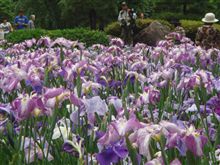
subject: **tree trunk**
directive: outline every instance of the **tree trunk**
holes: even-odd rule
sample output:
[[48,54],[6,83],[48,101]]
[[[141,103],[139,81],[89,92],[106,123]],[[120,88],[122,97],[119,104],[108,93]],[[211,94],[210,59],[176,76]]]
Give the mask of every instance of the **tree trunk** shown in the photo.
[[96,25],[97,17],[95,9],[91,9],[89,13],[90,27],[93,31],[94,30],[96,29]]
[[186,0],[184,0],[183,5],[183,14],[186,14],[187,12],[187,4]]

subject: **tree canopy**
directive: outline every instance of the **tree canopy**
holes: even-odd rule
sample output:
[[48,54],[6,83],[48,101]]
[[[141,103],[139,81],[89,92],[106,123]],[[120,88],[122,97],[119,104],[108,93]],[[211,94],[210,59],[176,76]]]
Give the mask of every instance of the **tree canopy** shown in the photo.
[[4,18],[5,17],[9,19],[13,17],[14,15],[14,9],[15,5],[14,7],[15,3],[11,0],[1,0],[0,7],[0,19]]
[[[0,7],[0,17],[8,17],[12,21],[18,10],[22,7],[25,11],[26,15],[36,14],[36,22],[37,26],[48,29],[64,28],[68,28],[84,26],[90,26],[93,28],[97,28],[101,26],[104,26],[110,22],[117,19],[118,12],[120,9],[120,4],[123,0],[57,0],[1,0]],[[183,17],[187,18],[196,19],[200,18],[207,12],[214,12],[218,16],[220,16],[220,12],[218,9],[220,6],[220,0],[181,0],[130,0],[125,0],[128,3],[129,7],[134,8],[137,13],[144,13],[146,17],[158,17],[162,19],[166,19],[169,17]]]

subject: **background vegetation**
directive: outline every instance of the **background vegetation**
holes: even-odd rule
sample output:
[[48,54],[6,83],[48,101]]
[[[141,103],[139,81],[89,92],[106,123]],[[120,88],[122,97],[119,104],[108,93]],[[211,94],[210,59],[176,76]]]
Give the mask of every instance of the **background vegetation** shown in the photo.
[[[21,8],[25,9],[26,15],[35,14],[37,19],[36,20],[37,26],[46,29],[69,28],[85,26],[87,27],[90,26],[94,29],[103,29],[107,24],[116,20],[121,2],[123,0],[56,0],[1,0],[0,7],[0,17],[7,16],[11,22],[18,11]],[[217,17],[220,17],[220,1],[218,0],[162,0],[127,0],[128,5],[135,9],[138,13],[143,12],[146,17],[163,19],[168,21],[175,18],[182,19],[191,19],[200,20],[206,12],[215,12]]]

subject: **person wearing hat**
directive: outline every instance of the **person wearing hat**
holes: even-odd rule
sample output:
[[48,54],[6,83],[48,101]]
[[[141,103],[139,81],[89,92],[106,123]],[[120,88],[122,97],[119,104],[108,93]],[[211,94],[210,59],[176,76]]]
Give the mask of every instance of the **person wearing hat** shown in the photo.
[[132,43],[132,32],[131,21],[132,19],[130,13],[130,9],[129,9],[127,4],[125,3],[127,2],[122,2],[121,6],[122,8],[120,12],[119,13],[118,20],[120,24],[122,32],[121,30],[121,36],[124,41],[126,45],[131,45]]
[[202,18],[202,22],[204,22],[204,25],[201,27],[199,27],[197,32],[196,39],[196,45],[200,46],[205,49],[218,48],[218,41],[220,34],[219,36],[219,32],[214,26],[213,28],[213,24],[218,22],[219,20],[215,18],[215,14],[211,13],[207,13],[203,19]]
[[19,11],[19,15],[17,16],[16,17],[14,21],[15,29],[17,30],[26,29],[28,25],[28,19],[24,14],[24,12],[21,8]]

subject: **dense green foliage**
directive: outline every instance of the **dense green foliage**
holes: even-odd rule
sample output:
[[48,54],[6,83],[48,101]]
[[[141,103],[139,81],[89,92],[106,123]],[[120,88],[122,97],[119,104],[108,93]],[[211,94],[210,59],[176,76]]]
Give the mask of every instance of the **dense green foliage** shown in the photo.
[[218,9],[220,7],[220,3],[219,0],[173,0],[154,0],[154,10],[153,17],[159,18],[161,19],[165,19],[169,20],[173,18],[182,19],[201,19],[201,17],[203,17],[205,13],[209,12],[213,12],[218,16],[216,17],[220,17],[220,13]]
[[46,30],[38,29],[34,30],[25,30],[25,31],[23,30],[15,31],[11,33],[6,36],[7,40],[11,43],[21,42],[27,39],[37,38],[41,38],[39,37],[46,35]]
[[60,27],[61,26],[61,22],[60,13],[61,11],[58,5],[59,1],[59,0],[18,0],[19,1],[15,2],[16,5],[15,16],[20,8],[21,10],[21,8],[25,10],[25,14],[29,16],[29,15],[34,14],[36,15],[36,23],[38,27],[50,29],[55,29]]
[[[124,0],[57,0],[1,0],[0,7],[0,18],[5,16],[9,18],[12,22],[14,17],[20,8],[24,9],[27,16],[34,14],[36,15],[36,23],[37,27],[48,29],[67,28],[80,27],[84,26],[88,27],[89,26],[94,28],[92,29],[102,29],[109,23],[117,20],[118,13],[120,9],[120,3]],[[134,8],[138,15],[141,13],[145,13],[145,17],[149,17],[155,19],[161,19],[169,21],[173,19],[182,19],[199,20],[203,17],[206,12],[214,12],[218,18],[220,15],[220,1],[218,0],[175,0],[125,0],[128,4],[130,8]]]
[[66,23],[62,25],[65,27],[80,26],[88,26],[90,23],[90,17],[93,17],[94,21],[96,21],[96,28],[97,26],[98,28],[99,24],[104,24],[111,21],[112,20],[117,16],[118,8],[118,3],[115,2],[115,0],[102,1],[98,0],[82,0],[84,1],[78,0],[60,0],[59,4],[61,11],[61,19]]
[[[105,25],[114,20],[118,18],[117,17],[121,1],[119,0],[82,0],[84,1],[78,0],[56,0],[52,1],[48,0],[19,0],[15,2],[17,11],[20,8],[26,9],[26,14],[28,15],[32,14],[36,14],[37,21],[37,25],[43,28],[51,29],[62,28],[68,28],[72,27],[87,26],[91,25],[91,18],[95,23],[95,29]],[[138,1],[130,0],[129,5],[135,8],[138,12],[144,11],[149,12],[151,4],[150,0],[146,0]]]
[[13,18],[14,14],[14,5],[15,5],[12,0],[0,0],[0,20],[1,20],[5,17],[9,19],[10,20]]
[[73,29],[55,30],[44,30],[40,29],[32,30],[24,30],[16,31],[12,33],[10,33],[7,37],[8,42],[15,43],[21,42],[25,40],[34,38],[38,39],[43,36],[48,36],[52,38],[64,37],[65,38],[72,40],[78,40],[87,44],[87,46],[98,43],[101,44],[108,44],[108,39],[107,35],[103,32],[95,31],[87,29],[81,28],[75,28],[77,29]]

